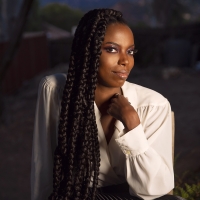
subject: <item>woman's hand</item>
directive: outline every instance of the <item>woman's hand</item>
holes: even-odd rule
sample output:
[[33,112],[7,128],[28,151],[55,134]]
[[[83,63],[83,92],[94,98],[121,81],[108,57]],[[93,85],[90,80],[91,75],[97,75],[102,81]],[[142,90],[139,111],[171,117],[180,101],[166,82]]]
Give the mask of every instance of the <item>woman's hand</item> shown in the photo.
[[111,98],[110,102],[111,102],[107,111],[108,115],[109,114],[116,119],[121,121],[126,129],[128,131],[132,130],[140,124],[140,120],[136,111],[130,103],[127,98],[124,97],[124,96],[117,93]]

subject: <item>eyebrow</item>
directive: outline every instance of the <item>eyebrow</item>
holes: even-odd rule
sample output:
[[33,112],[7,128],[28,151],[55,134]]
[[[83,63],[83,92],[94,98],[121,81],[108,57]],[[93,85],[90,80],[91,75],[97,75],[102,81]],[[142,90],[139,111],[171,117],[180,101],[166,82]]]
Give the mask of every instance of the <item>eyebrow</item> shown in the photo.
[[[104,44],[112,44],[117,46],[121,46],[119,44],[112,42],[107,42]],[[135,47],[135,44],[134,44],[129,47],[130,48],[131,47]]]

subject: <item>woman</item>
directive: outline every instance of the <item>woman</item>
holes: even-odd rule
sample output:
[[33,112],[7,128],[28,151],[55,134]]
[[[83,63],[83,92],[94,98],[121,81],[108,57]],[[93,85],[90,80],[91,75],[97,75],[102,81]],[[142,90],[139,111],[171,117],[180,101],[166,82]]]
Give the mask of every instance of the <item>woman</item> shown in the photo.
[[[148,200],[160,197],[168,193],[174,186],[174,178],[172,162],[171,141],[171,110],[168,101],[161,95],[149,89],[127,82],[125,82],[134,64],[134,57],[135,49],[133,33],[124,21],[120,12],[109,9],[98,9],[90,11],[84,15],[77,28],[73,42],[67,78],[62,74],[51,76],[44,78],[40,85],[36,115],[33,144],[32,173],[32,200],[43,200],[49,198],[50,200],[79,199],[144,199]],[[172,196],[164,196],[163,199],[177,199]],[[127,188],[122,184],[127,183]],[[53,152],[54,154],[54,165],[53,162]]]

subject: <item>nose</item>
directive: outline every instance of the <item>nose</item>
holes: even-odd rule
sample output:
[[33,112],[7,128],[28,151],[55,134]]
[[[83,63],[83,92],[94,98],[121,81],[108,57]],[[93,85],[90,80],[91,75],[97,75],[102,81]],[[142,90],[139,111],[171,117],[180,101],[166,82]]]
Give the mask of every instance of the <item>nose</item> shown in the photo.
[[124,66],[128,65],[129,62],[128,57],[126,53],[121,53],[118,61],[118,65]]

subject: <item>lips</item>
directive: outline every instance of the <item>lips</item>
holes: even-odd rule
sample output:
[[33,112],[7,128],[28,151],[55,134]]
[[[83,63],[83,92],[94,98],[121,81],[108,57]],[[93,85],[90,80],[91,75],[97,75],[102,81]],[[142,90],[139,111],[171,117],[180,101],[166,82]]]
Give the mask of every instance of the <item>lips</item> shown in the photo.
[[128,77],[129,73],[125,70],[121,70],[119,71],[113,71],[114,74],[120,78],[124,80],[126,80]]

